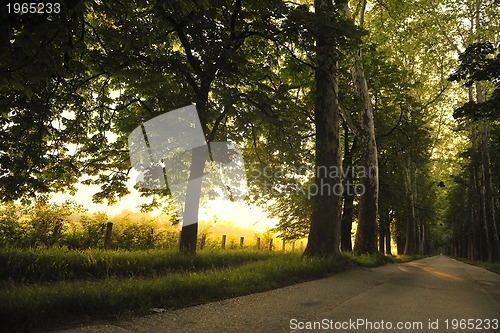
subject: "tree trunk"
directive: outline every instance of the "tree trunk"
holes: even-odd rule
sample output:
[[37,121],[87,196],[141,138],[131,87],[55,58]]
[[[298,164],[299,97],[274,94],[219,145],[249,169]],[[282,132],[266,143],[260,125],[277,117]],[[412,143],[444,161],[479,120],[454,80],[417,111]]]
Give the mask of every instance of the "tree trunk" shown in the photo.
[[[476,202],[476,197],[475,174],[471,165],[469,168],[469,176],[467,190],[467,208],[469,211],[469,218],[466,229],[469,247],[469,253],[468,258],[474,260],[478,260],[480,256],[479,246],[480,242],[478,239],[478,229],[480,232],[480,228],[477,227],[479,223],[478,220],[478,208]],[[471,134],[471,140],[474,148],[475,134],[475,130]]]
[[[311,223],[305,255],[312,256],[323,256],[339,253],[340,237],[341,200],[342,196],[341,169],[341,160],[338,91],[337,74],[338,69],[336,56],[337,52],[334,41],[336,37],[334,31],[319,27],[316,37],[315,102],[315,127],[316,131],[315,164],[315,188],[316,192],[313,197]],[[333,12],[334,8],[331,0],[314,0],[315,12],[319,18]]]
[[491,166],[489,148],[489,141],[488,124],[487,120],[483,120],[482,124],[481,147],[481,158],[483,174],[484,196],[485,220],[486,242],[488,250],[488,261],[498,261],[500,258],[500,247],[496,225],[495,210],[494,193],[491,174]]
[[357,138],[355,138],[350,150],[349,147],[349,130],[347,126],[344,126],[344,147],[345,155],[342,163],[344,180],[343,207],[341,225],[341,250],[343,251],[352,252],[352,235],[351,237],[354,205],[354,174],[353,157],[354,153],[357,148]]
[[111,238],[112,234],[113,224],[112,222],[108,222],[105,227],[104,247],[105,250],[107,250],[111,248]]
[[385,246],[385,226],[386,222],[385,217],[381,217],[379,221],[379,228],[378,245],[378,249],[379,253],[383,255],[384,254]]
[[198,227],[198,220],[199,202],[201,195],[202,183],[205,164],[205,147],[192,149],[192,156],[190,170],[190,174],[186,192],[185,204],[184,208],[181,235],[179,245],[179,251],[183,253],[192,254],[196,253]]
[[[351,72],[355,94],[361,102],[363,107],[360,113],[359,128],[361,159],[360,167],[363,169],[364,173],[360,181],[364,192],[360,194],[358,220],[358,226],[355,241],[354,252],[359,253],[377,253],[377,232],[379,180],[378,179],[378,165],[377,146],[376,142],[373,110],[363,67],[361,49],[356,49],[352,53],[354,63]],[[361,9],[359,26],[363,29],[364,23],[364,14],[366,7],[366,0],[363,0]]]
[[[352,228],[352,224],[354,205],[354,194],[348,193],[344,193],[344,200],[342,216],[341,237],[341,250],[343,251],[352,252],[352,234],[351,236]],[[346,187],[349,186],[352,188],[348,191],[353,191],[354,189],[351,180],[350,185],[346,184]]]
[[403,255],[405,250],[406,239],[403,236],[399,235],[396,237],[397,253],[399,255]]
[[408,156],[404,162],[405,185],[406,189],[407,213],[407,221],[406,240],[404,252],[405,255],[413,255],[417,253],[416,225],[415,206],[415,193],[414,188],[415,180],[414,182],[416,172],[414,164]]
[[385,224],[386,232],[385,230],[386,244],[386,248],[385,253],[388,255],[392,255],[391,242],[391,236],[390,225],[392,220],[391,215],[390,213],[388,216],[387,223]]
[[388,208],[385,208],[378,211],[381,212],[379,222],[379,253],[382,254],[386,253],[390,255],[391,253],[391,237],[390,230],[391,216],[390,212]]
[[361,61],[361,54],[359,49],[354,55],[354,66],[352,70],[353,80],[356,94],[363,104],[363,108],[360,119],[360,141],[361,161],[360,165],[362,174],[360,181],[363,191],[360,196],[359,204],[358,225],[354,248],[355,253],[377,253],[377,239],[378,197],[379,188],[378,173],[378,159],[374,125],[373,110]]
[[[189,181],[187,186],[181,233],[179,244],[179,252],[189,254],[196,254],[198,227],[198,222],[199,200],[201,196],[201,192],[204,169],[206,161],[206,147],[200,147],[192,150],[192,156],[191,160]],[[196,107],[202,128],[205,135],[207,134],[207,113],[209,88],[210,84],[202,85],[198,93]]]

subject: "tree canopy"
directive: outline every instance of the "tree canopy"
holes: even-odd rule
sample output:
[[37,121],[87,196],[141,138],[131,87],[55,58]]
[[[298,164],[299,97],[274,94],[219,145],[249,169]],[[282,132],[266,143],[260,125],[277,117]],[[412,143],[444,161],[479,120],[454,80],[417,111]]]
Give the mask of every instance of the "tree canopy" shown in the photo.
[[[276,229],[285,241],[308,237],[307,255],[329,255],[344,251],[392,253],[391,243],[403,254],[442,252],[498,260],[499,191],[498,122],[500,111],[500,63],[497,4],[494,0],[442,1],[372,1],[361,0],[255,1],[233,0],[118,1],[62,0],[60,13],[20,13],[2,3],[0,14],[0,200],[5,203],[17,200],[29,201],[44,194],[63,191],[75,192],[77,183],[100,185],[101,191],[92,194],[94,201],[113,204],[129,192],[127,184],[132,167],[129,156],[128,135],[147,121],[170,110],[195,104],[206,142],[229,141],[238,144],[244,156],[249,190],[246,200],[262,206],[280,221]],[[168,190],[143,190],[143,194],[152,198],[147,208],[164,206],[175,212]],[[184,230],[180,246],[190,253],[196,250],[197,226]]]

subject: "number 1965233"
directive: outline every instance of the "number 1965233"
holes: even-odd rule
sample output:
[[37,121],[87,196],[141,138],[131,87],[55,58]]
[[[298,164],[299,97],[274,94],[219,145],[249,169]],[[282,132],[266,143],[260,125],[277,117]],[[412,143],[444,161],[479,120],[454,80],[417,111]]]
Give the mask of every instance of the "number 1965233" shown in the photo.
[[16,3],[18,2],[10,3],[10,2],[6,5],[8,13],[21,14],[53,14],[51,13],[57,14],[61,12],[61,3],[55,2],[29,2],[31,3],[26,2],[22,2]]

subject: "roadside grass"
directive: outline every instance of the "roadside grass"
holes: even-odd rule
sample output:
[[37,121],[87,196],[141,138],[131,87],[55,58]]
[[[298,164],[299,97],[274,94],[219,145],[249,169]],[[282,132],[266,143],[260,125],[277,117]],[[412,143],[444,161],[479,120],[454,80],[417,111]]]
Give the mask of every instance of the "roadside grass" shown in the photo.
[[[173,263],[177,263],[176,269],[159,270],[154,274],[142,274],[147,267],[141,268],[140,273],[132,276],[122,274],[122,269],[132,268],[128,263],[118,270],[118,262],[123,263],[114,257],[122,255],[127,258],[131,253],[123,252],[108,255],[115,258],[114,275],[107,274],[98,279],[75,279],[75,275],[67,274],[56,276],[59,280],[55,282],[31,283],[7,283],[0,291],[0,330],[13,331],[27,331],[44,329],[87,318],[94,319],[119,318],[127,314],[145,314],[156,308],[173,309],[251,293],[264,291],[300,282],[326,277],[354,266],[372,267],[383,265],[388,259],[384,256],[343,254],[332,258],[307,258],[298,253],[274,253],[267,251],[202,251],[196,256],[185,256],[158,250]],[[71,258],[72,253],[62,252]]]
[[500,263],[498,262],[494,262],[496,263],[482,261],[472,260],[464,258],[456,258],[456,259],[466,263],[469,264],[473,265],[486,269],[495,273],[500,274]]
[[399,255],[395,256],[391,255],[392,256],[386,256],[386,260],[389,262],[394,263],[404,263],[412,261],[417,260],[423,259],[429,257],[428,255]]
[[89,250],[69,250],[65,248],[33,248],[27,249],[5,248],[0,250],[0,284],[50,282],[65,280],[92,279],[100,279],[114,276],[119,277],[135,277],[139,276],[150,277],[158,276],[175,271],[196,271],[216,269],[239,265],[272,257],[274,253],[267,251],[242,250],[238,251],[200,251],[198,256],[181,255],[175,250],[109,251],[95,249]]

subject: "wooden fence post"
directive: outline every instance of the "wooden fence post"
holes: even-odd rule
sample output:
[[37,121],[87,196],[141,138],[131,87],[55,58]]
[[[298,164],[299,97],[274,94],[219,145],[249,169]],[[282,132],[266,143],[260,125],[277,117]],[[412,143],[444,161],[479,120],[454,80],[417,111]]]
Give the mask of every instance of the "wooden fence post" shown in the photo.
[[259,236],[257,239],[257,250],[260,250],[260,242],[261,240]]
[[291,247],[292,253],[295,249],[295,241],[293,241],[291,245]]
[[206,240],[206,234],[202,234],[201,239],[200,246],[200,250],[203,250],[205,246]]
[[108,250],[111,246],[111,239],[113,224],[112,222],[108,222],[106,226],[105,236],[104,241],[104,246],[105,250]]
[[240,248],[243,248],[244,244],[244,237],[240,237]]
[[269,250],[272,251],[273,249],[273,239],[271,239],[269,243]]
[[226,243],[226,235],[223,235],[222,238],[222,246],[221,244],[222,249],[225,249]]

